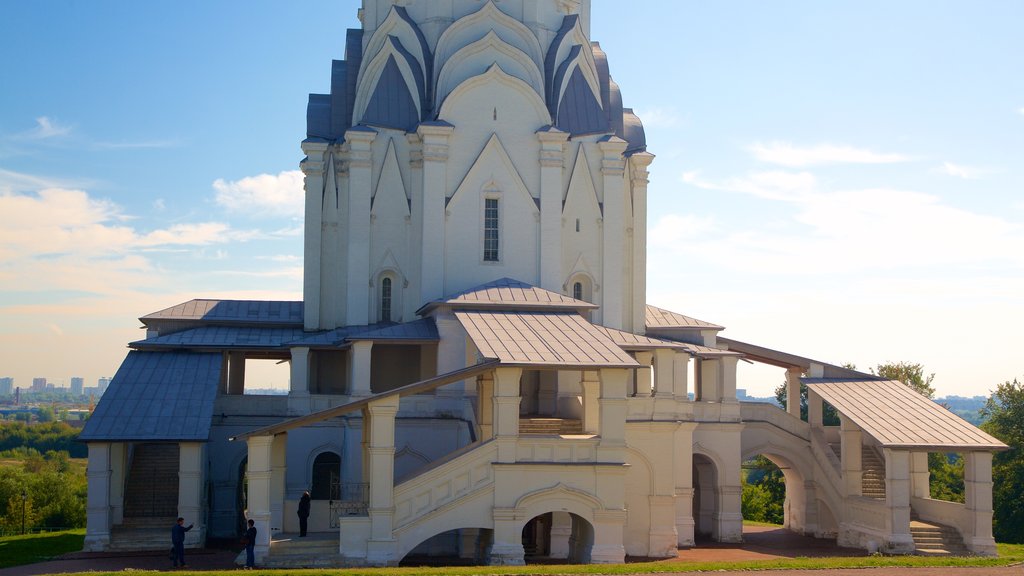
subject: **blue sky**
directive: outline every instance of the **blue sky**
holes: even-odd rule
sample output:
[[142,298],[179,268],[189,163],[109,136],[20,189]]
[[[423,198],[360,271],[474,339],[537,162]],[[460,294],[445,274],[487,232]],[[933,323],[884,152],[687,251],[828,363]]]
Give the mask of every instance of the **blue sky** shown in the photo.
[[[1019,350],[1024,313],[1024,87],[1022,68],[1024,5],[1018,2],[745,1],[628,3],[594,0],[592,38],[602,43],[625,100],[644,120],[654,161],[649,192],[649,302],[728,326],[727,336],[834,362],[853,362],[863,369],[892,359],[920,362],[935,373],[940,394],[984,394],[1000,381],[1024,375]],[[192,297],[301,298],[301,153],[307,93],[328,90],[331,59],[343,57],[344,29],[355,26],[356,2],[40,2],[0,3],[0,372],[26,387],[33,375],[64,382],[78,374],[90,381],[115,372],[127,341],[143,337],[134,318]],[[765,394],[781,380],[780,374],[740,370],[741,386]]]

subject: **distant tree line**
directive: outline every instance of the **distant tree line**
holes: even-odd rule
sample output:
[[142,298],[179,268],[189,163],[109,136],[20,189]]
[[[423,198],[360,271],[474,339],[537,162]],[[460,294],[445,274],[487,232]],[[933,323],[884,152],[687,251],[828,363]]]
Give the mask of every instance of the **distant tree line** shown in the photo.
[[67,452],[49,451],[43,454],[29,447],[0,452],[0,459],[15,460],[21,464],[0,465],[0,533],[13,534],[20,532],[23,525],[26,531],[41,528],[84,528],[86,519],[87,485],[84,463],[71,461]]
[[48,422],[31,425],[18,421],[5,421],[0,423],[0,452],[20,448],[29,448],[44,454],[50,451],[67,452],[71,458],[87,458],[87,448],[85,444],[75,441],[80,431],[62,422]]

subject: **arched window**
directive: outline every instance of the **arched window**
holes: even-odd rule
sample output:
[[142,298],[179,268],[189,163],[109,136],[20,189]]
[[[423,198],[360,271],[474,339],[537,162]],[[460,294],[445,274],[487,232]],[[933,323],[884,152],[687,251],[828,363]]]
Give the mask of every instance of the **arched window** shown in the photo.
[[577,300],[583,300],[584,296],[583,291],[583,284],[577,281],[573,285],[573,298]]
[[569,281],[569,285],[572,289],[569,293],[574,299],[589,302],[593,302],[593,285],[590,277],[583,273],[577,273],[572,276]]
[[499,247],[500,249],[499,228],[499,200],[496,198],[485,198],[484,207],[484,231],[483,260],[486,262],[498,262],[500,259]]
[[381,282],[380,301],[380,321],[392,321],[392,279],[389,277],[384,277]]
[[339,455],[333,452],[323,452],[315,458],[312,468],[311,499],[318,500],[340,500],[340,470],[341,460]]

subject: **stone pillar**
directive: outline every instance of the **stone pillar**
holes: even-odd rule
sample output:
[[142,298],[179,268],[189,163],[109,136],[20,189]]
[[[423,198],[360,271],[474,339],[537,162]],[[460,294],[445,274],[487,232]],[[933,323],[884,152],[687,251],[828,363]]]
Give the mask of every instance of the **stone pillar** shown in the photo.
[[557,372],[557,409],[556,413],[560,418],[575,419],[582,419],[582,413],[583,411],[581,401],[582,390],[581,385],[581,372],[568,371],[562,370]]
[[550,530],[549,557],[559,559],[565,559],[569,558],[570,550],[570,538],[572,534],[572,518],[568,512],[562,512],[556,511],[552,513],[552,524]]
[[626,197],[623,154],[627,145],[626,141],[614,136],[608,136],[600,140],[598,144],[602,154],[603,242],[602,277],[600,281],[602,298],[601,308],[603,324],[608,327],[616,329],[628,329],[624,312],[625,298],[626,294],[623,271],[626,267],[626,227],[625,210]]
[[369,504],[370,538],[367,544],[367,560],[370,564],[385,565],[395,562],[396,542],[393,535],[394,493],[395,418],[399,407],[400,397],[396,394],[371,401],[365,413],[369,421],[368,425],[370,438],[368,447],[369,479]]
[[287,432],[274,436],[271,449],[271,498],[270,502],[271,516],[271,531],[273,535],[284,531],[284,507],[286,492],[286,472]]
[[654,354],[648,351],[637,351],[635,354],[636,359],[640,366],[635,372],[635,392],[636,396],[654,396],[652,363]]
[[104,551],[110,546],[111,517],[110,498],[111,466],[111,443],[91,442],[88,445],[87,479],[88,488],[87,503],[87,533],[85,537],[83,549],[87,551]]
[[371,357],[373,342],[366,340],[357,340],[352,342],[349,352],[349,394],[355,398],[368,396],[372,395],[371,386]]
[[[442,374],[464,368],[471,363],[468,359],[467,354],[470,343],[464,328],[451,313],[441,313],[434,317],[435,323],[440,339],[437,348],[437,373]],[[435,401],[439,410],[443,410],[455,414],[461,414],[462,401],[467,385],[466,381],[462,381],[438,387],[435,392]]]
[[368,325],[370,313],[370,297],[368,281],[370,277],[370,214],[372,190],[372,144],[377,134],[373,128],[358,126],[345,132],[345,144],[348,150],[349,186],[346,236],[348,249],[345,263],[347,267],[347,276],[346,323],[350,325]]
[[[520,379],[522,375],[522,368],[513,368],[499,367],[494,371],[493,424],[494,435],[498,451],[497,462],[516,462],[516,448],[519,432]],[[500,542],[496,533],[495,542]]]
[[707,402],[720,402],[721,398],[720,375],[720,361],[716,358],[700,358],[698,361],[697,384],[696,396],[700,401]]
[[689,367],[690,357],[688,353],[682,352],[675,352],[673,356],[673,393],[678,401],[689,401],[689,395],[688,384],[689,376]]
[[562,283],[562,241],[563,147],[569,134],[551,126],[539,130],[536,134],[540,142],[540,211],[541,215],[540,230],[540,287],[560,294]]
[[[422,218],[411,217],[410,221],[409,236],[409,258],[406,259],[407,271],[405,275],[409,283],[407,290],[402,290],[403,306],[403,318],[414,318],[416,309],[424,302],[419,299],[421,294],[420,286],[423,264],[417,256],[417,252],[424,233]],[[417,133],[407,133],[409,156],[409,181],[408,185],[410,196],[411,214],[423,214],[424,207],[423,184],[423,154],[422,141]]]
[[787,397],[786,412],[797,418],[801,418],[800,385],[800,380],[802,373],[802,368],[798,367],[789,367],[786,373],[786,385]]
[[273,436],[252,436],[247,439],[248,457],[247,483],[248,487],[247,499],[248,513],[248,519],[253,519],[257,534],[254,550],[257,563],[261,562],[269,552],[271,539],[271,502],[272,454]]
[[738,356],[725,356],[720,359],[721,376],[720,374],[721,390],[721,401],[724,403],[737,403],[736,393],[737,383],[737,368]]
[[[912,452],[910,455],[910,485],[912,498],[921,498],[926,499],[930,498],[930,474],[928,460],[930,455],[926,452]],[[945,457],[945,453],[941,456]]]
[[623,368],[600,368],[599,426],[600,440],[597,450],[597,460],[604,462],[623,462],[625,445],[625,424],[627,408],[626,389],[627,370]]
[[898,450],[883,448],[886,470],[886,505],[887,509],[886,530],[889,535],[886,545],[886,552],[899,554],[912,553],[916,548],[910,532],[910,452],[905,450]]
[[841,454],[842,476],[845,487],[845,496],[862,496],[862,477],[863,473],[862,458],[862,431],[854,422],[844,415],[840,415],[841,435]]
[[310,386],[310,351],[308,347],[294,347],[289,350],[291,355],[290,366],[290,386],[288,398],[288,409],[289,415],[302,415],[307,414],[311,411]]
[[654,372],[654,384],[653,395],[656,397],[670,397],[674,394],[675,360],[676,353],[672,349],[664,348],[654,350],[653,362]]
[[240,395],[244,394],[245,371],[245,352],[228,352],[228,386],[227,393],[230,395]]
[[818,514],[818,503],[816,494],[817,486],[812,480],[805,480],[803,487],[804,500],[802,533],[805,535],[812,535],[816,537],[822,537]]
[[124,501],[124,492],[128,462],[128,443],[118,442],[110,444],[110,496],[111,518],[112,525],[119,525],[123,523]]
[[992,533],[993,502],[992,495],[992,454],[988,452],[965,452],[964,456],[965,498],[965,507],[968,514],[967,519],[968,525],[961,528],[965,544],[972,553],[990,556],[996,555],[995,542]]
[[489,372],[478,377],[478,422],[480,430],[479,440],[485,441],[493,437],[494,432],[493,428],[494,418],[494,374]]
[[195,524],[193,529],[185,534],[185,545],[189,547],[201,547],[205,541],[205,522],[203,513],[205,460],[204,455],[205,443],[197,442],[180,442],[179,447],[179,461],[178,516],[185,518],[186,525]]
[[423,186],[422,239],[420,243],[420,257],[423,264],[421,269],[419,302],[429,302],[444,296],[445,213],[447,190],[447,178],[448,142],[454,128],[450,123],[440,121],[421,123],[417,128],[417,132],[423,144],[422,150],[423,168]]
[[[493,540],[488,552],[488,565],[525,565],[524,550],[522,544],[522,531],[523,525],[517,518],[516,510],[512,508],[502,508],[494,507],[492,512],[494,524]],[[500,375],[495,381],[501,381]]]
[[547,416],[557,416],[558,375],[558,371],[545,370],[538,373],[537,408],[537,414]]
[[646,326],[646,272],[647,250],[646,234],[647,228],[647,208],[648,168],[655,156],[647,152],[635,152],[629,158],[633,221],[631,225],[632,231],[632,263],[631,267],[632,283],[632,300],[631,304],[632,316],[629,327],[635,333],[644,335]]
[[303,297],[304,301],[304,326],[306,330],[316,330],[320,328],[321,264],[322,210],[324,186],[324,156],[328,147],[327,142],[315,142],[307,140],[302,143],[302,150],[308,156],[299,164],[304,176],[305,201],[304,268]]
[[675,500],[674,507],[677,538],[677,545],[681,547],[691,547],[695,545],[695,525],[693,515],[693,454],[692,450],[693,442],[692,436],[697,424],[696,422],[681,422],[674,433],[674,466]]
[[599,434],[600,430],[600,412],[598,400],[600,395],[600,385],[597,371],[583,371],[581,385],[583,397],[583,421],[582,423],[584,432],[588,434]]
[[811,390],[808,390],[808,423],[813,428],[823,428],[823,400],[820,395]]
[[618,563],[623,563],[625,558],[625,550],[623,545],[626,516],[625,510],[595,510],[594,515],[594,543],[591,549],[590,562],[595,564]]

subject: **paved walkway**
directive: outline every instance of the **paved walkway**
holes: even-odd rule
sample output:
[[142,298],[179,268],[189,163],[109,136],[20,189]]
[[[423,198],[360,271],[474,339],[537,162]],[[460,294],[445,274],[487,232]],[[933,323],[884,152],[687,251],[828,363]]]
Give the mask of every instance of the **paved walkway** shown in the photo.
[[[665,574],[685,574],[688,562],[749,561],[799,557],[864,556],[861,550],[837,547],[833,541],[800,536],[778,528],[744,527],[744,544],[725,544],[698,541],[698,547],[679,551],[677,559],[665,561]],[[172,569],[166,552],[112,553],[94,553],[78,552],[65,555],[62,559],[0,570],[0,576],[26,576],[93,571],[119,571],[127,569],[168,571]],[[958,567],[884,568],[835,569],[827,571],[827,576],[1024,576],[1024,566],[965,568]],[[238,551],[212,549],[186,550],[186,560],[190,570],[228,570],[238,568],[234,563]],[[825,572],[818,570],[767,570],[758,572],[730,571],[714,572],[721,576],[822,576]],[[640,557],[629,561],[644,561]]]

